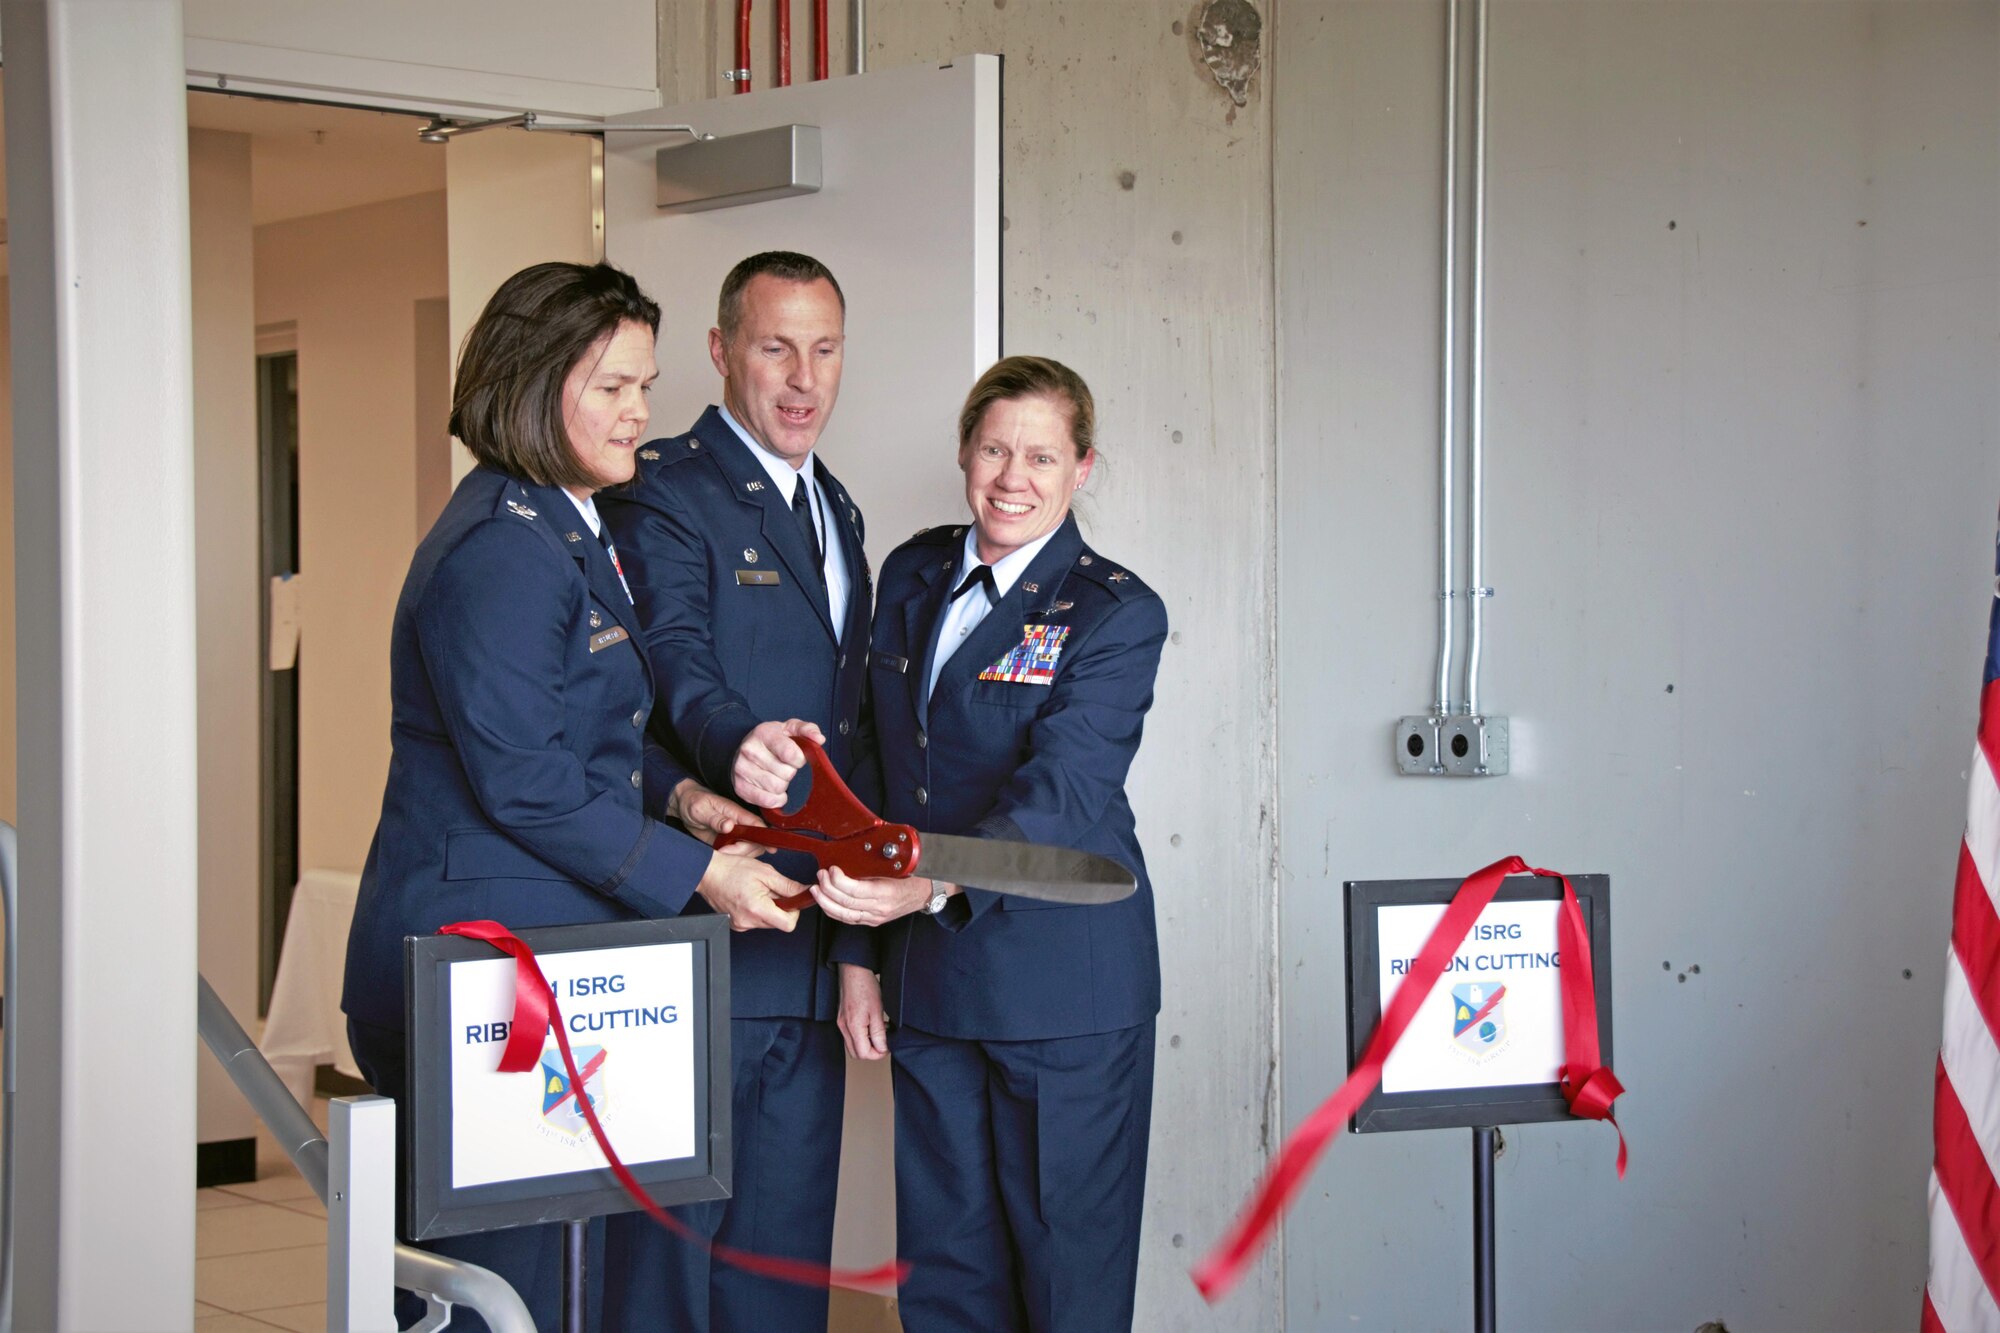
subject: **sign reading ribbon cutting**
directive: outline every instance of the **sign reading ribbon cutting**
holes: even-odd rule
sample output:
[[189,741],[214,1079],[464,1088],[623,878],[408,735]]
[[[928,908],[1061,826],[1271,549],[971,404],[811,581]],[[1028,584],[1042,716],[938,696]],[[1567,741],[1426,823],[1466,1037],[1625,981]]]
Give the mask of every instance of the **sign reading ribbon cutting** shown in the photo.
[[720,1261],[773,1279],[807,1285],[884,1285],[901,1279],[900,1263],[853,1271],[714,1244],[662,1207],[729,1196],[730,1088],[726,917],[704,916],[513,932],[495,921],[469,921],[443,926],[438,937],[408,940],[410,1062],[414,1128],[409,1179],[408,1232],[415,1239],[637,1210]]
[[[1503,1124],[1567,1117],[1615,1120],[1611,1104],[1624,1091],[1602,1057],[1608,1032],[1608,1005],[1601,1019],[1593,940],[1608,955],[1607,885],[1601,877],[1583,877],[1593,910],[1589,922],[1572,880],[1508,856],[1453,886],[1434,882],[1411,894],[1359,892],[1388,886],[1350,885],[1350,1054],[1353,1072],[1291,1134],[1224,1239],[1193,1269],[1193,1280],[1211,1303],[1226,1294],[1253,1263],[1330,1142],[1352,1119],[1360,1130]],[[1616,1172],[1624,1176],[1627,1149],[1620,1129]],[[1510,874],[1542,877],[1506,885]]]

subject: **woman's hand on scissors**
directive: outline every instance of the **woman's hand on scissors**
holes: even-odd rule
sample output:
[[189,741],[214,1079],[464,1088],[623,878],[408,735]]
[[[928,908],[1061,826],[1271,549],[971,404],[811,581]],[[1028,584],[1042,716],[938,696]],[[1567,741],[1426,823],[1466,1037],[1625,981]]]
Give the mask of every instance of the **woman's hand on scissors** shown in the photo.
[[[877,926],[917,911],[926,906],[936,889],[932,880],[920,877],[855,879],[836,867],[821,869],[812,888],[813,896],[829,916],[840,922],[866,926]],[[945,885],[947,893],[956,892],[955,886]]]
[[765,826],[765,821],[753,811],[737,802],[710,790],[691,777],[683,780],[674,790],[667,813],[670,818],[677,819],[690,834],[711,846],[721,834],[732,831],[739,826]]
[[798,921],[798,911],[782,909],[776,900],[793,896],[805,887],[790,880],[754,855],[738,853],[734,846],[713,853],[696,892],[717,912],[728,916],[733,932],[767,928],[790,932]]
[[794,718],[760,723],[748,733],[740,744],[733,766],[732,775],[737,795],[747,804],[767,808],[781,808],[785,805],[791,780],[806,763],[806,755],[793,738],[803,735],[820,744],[825,744],[824,732],[812,722]]

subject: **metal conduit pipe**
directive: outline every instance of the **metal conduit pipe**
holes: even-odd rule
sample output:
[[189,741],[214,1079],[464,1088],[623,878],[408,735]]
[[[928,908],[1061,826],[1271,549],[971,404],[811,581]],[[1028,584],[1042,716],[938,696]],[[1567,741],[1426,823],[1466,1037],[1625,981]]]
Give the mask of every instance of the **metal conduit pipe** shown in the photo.
[[826,80],[829,75],[829,60],[828,29],[829,23],[828,0],[814,0],[814,80]]
[[1484,582],[1483,549],[1485,382],[1485,217],[1488,0],[1477,0],[1474,92],[1472,300],[1468,522],[1468,638],[1461,710],[1466,716],[1479,716],[1479,680],[1483,633],[1483,605],[1493,592]]
[[778,53],[775,85],[779,87],[789,87],[792,81],[791,20],[792,0],[777,0],[776,8]]
[[1458,0],[1446,0],[1446,49],[1442,261],[1440,416],[1440,539],[1438,637],[1433,716],[1441,719],[1449,716],[1456,616],[1452,589],[1456,572],[1455,532],[1456,382],[1455,378],[1457,206],[1456,199],[1459,56],[1458,29]]
[[750,91],[751,0],[739,0],[737,20],[736,59],[733,74],[735,94],[742,94]]
[[852,50],[852,72],[857,75],[865,72],[866,66],[865,50],[866,46],[866,0],[852,0],[850,12],[851,20]]
[[[201,1038],[323,1203],[328,1200],[328,1144],[320,1132],[203,976],[198,988],[198,1028]],[[469,1308],[483,1317],[494,1333],[535,1333],[535,1325],[514,1287],[490,1269],[399,1244],[395,1248],[395,1280],[398,1287]],[[7,952],[12,953],[12,931]]]

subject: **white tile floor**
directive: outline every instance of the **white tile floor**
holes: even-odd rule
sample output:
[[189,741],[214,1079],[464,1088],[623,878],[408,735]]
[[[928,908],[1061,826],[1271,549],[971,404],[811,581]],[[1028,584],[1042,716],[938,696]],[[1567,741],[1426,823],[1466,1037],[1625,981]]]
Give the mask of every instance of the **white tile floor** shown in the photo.
[[[259,1133],[257,1181],[197,1191],[196,1301],[191,1325],[199,1333],[247,1333],[274,1328],[316,1333],[326,1328],[325,1283],[325,1208],[273,1139]],[[877,1295],[834,1289],[831,1302],[829,1333],[898,1333],[894,1301]],[[317,1098],[309,1109],[323,1130],[327,1121],[327,1100]]]
[[[325,1329],[325,1209],[312,1190],[271,1138],[259,1135],[259,1178],[253,1182],[197,1191],[196,1299],[193,1328],[221,1332],[275,1328],[308,1331]],[[311,1108],[317,1121],[324,1126],[326,1102],[318,1099]]]

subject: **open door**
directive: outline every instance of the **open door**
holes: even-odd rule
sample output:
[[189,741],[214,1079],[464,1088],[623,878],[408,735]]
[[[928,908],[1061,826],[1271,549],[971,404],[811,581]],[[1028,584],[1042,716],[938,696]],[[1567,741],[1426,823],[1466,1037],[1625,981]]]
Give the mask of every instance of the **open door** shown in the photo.
[[[663,308],[652,428],[661,436],[686,430],[720,391],[705,346],[722,278],[739,259],[762,250],[789,249],[814,255],[835,272],[846,296],[848,338],[840,399],[818,447],[865,513],[869,559],[874,565],[918,528],[963,519],[965,508],[955,463],[957,412],[973,380],[1001,355],[1000,58],[983,55],[733,96],[624,117],[640,124],[686,123],[718,137],[797,123],[819,127],[823,188],[814,193],[696,213],[662,213],[655,205],[656,151],[688,142],[680,135],[608,132],[604,160],[605,258],[632,273]],[[894,1253],[894,1206],[888,1062],[850,1062],[834,1261],[851,1267],[872,1264]]]
[[864,510],[873,564],[920,527],[962,518],[964,502],[953,463],[958,408],[976,376],[1001,355],[1000,57],[979,54],[942,64],[873,72],[611,118],[649,124],[685,122],[716,138],[795,123],[820,130],[823,187],[814,193],[695,213],[662,213],[655,204],[656,151],[688,142],[674,134],[606,133],[604,170],[605,258],[632,273],[663,308],[653,426],[662,436],[687,429],[720,391],[705,344],[722,278],[739,259],[758,251],[781,248],[811,254],[833,269],[846,295],[848,340],[840,400],[818,447]]

